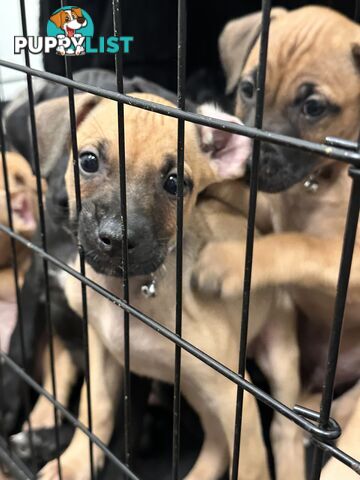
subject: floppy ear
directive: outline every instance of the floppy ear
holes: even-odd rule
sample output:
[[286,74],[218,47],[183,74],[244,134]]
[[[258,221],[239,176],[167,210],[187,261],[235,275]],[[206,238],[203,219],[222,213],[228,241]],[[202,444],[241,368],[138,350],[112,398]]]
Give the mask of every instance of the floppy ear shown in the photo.
[[75,13],[77,17],[83,17],[81,8],[72,8],[72,12],[74,12]]
[[[228,22],[222,32],[219,38],[219,50],[221,62],[227,79],[226,93],[231,93],[235,88],[239,80],[247,59],[261,33],[261,12],[257,12]],[[283,8],[273,8],[271,11],[271,20],[288,12]]]
[[50,21],[51,21],[55,24],[57,28],[61,28],[61,27],[63,24],[63,11],[61,11],[55,14],[50,17]]
[[[71,137],[70,130],[69,103],[67,96],[58,98],[43,102],[35,107],[36,122],[41,172],[42,176],[48,179],[59,159],[63,157],[69,158]],[[103,98],[89,94],[77,94],[75,98],[76,122],[78,127],[88,114]]]
[[[252,140],[247,137],[201,125],[199,126],[200,144],[202,151],[210,154],[210,164],[212,169],[215,174],[217,181],[219,181],[243,177],[246,169],[246,163],[252,151]],[[203,104],[198,110],[200,114],[217,118],[234,123],[243,124],[238,118],[221,111],[211,104]]]

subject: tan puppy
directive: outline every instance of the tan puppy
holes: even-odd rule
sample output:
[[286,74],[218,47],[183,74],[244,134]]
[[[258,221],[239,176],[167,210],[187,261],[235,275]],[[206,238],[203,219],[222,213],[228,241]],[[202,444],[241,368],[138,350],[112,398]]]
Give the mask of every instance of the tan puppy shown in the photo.
[[[27,161],[19,154],[12,152],[7,152],[6,154],[13,225],[15,231],[27,239],[31,239],[35,231],[37,224],[36,185],[31,169]],[[13,270],[12,267],[12,251],[10,237],[0,231],[0,290],[1,336],[1,348],[7,351],[9,336],[15,323],[16,315],[16,295]],[[22,285],[26,271],[30,264],[30,257],[29,250],[17,242],[16,244],[19,278],[19,285]],[[9,225],[3,168],[1,166],[0,173],[0,223],[6,226]]]
[[[275,233],[255,240],[252,283],[255,288],[272,284],[290,285],[292,297],[308,321],[302,321],[300,332],[304,389],[309,392],[320,392],[325,373],[327,349],[335,296],[344,227],[351,183],[347,165],[285,147],[262,143],[259,171],[259,189],[274,194],[260,197],[259,225]],[[265,99],[264,128],[274,132],[285,134],[312,141],[323,142],[327,134],[355,141],[359,137],[360,114],[360,26],[328,8],[311,6],[285,13],[275,14],[270,27]],[[259,54],[259,13],[257,26],[253,16],[232,21],[225,28],[220,39],[220,52],[228,79],[228,91],[236,90],[236,113],[245,123],[252,124],[254,117],[256,82]],[[195,275],[200,288],[230,298],[241,293],[244,265],[244,246],[237,242],[205,246]],[[360,252],[358,239],[356,243],[337,374],[337,389],[339,393],[360,379],[360,334],[359,319],[360,297]],[[339,443],[342,448],[358,457],[360,397],[353,418]],[[327,480],[358,478],[355,473],[331,460],[321,477]],[[230,199],[235,199],[240,186],[233,183],[221,192]],[[236,41],[245,37],[253,47],[241,53],[242,45]]]
[[[172,331],[175,327],[175,274],[176,190],[177,121],[172,118],[125,106],[130,293],[131,304]],[[193,265],[202,246],[208,242],[244,237],[246,221],[237,211],[215,198],[196,204],[198,194],[208,185],[224,179],[243,175],[250,144],[247,139],[186,123],[185,153],[184,220],[183,337],[233,370],[237,368],[239,341],[241,298],[228,301],[210,300],[192,292],[190,282]],[[117,104],[109,100],[81,94],[77,99],[79,165],[81,177],[82,211],[77,222],[73,170],[73,160],[70,154],[66,179],[71,221],[86,252],[87,276],[121,297],[121,279],[122,231],[119,201],[119,178],[117,126]],[[183,351],[181,390],[200,417],[205,434],[204,444],[195,465],[185,478],[188,480],[217,480],[231,463],[237,386],[187,353]],[[88,288],[91,364],[94,432],[106,444],[110,439],[121,378],[119,366],[123,364],[123,315],[120,308]],[[288,335],[277,342],[283,363],[271,380],[278,390],[279,398],[292,406],[298,394],[297,358],[293,324],[292,306],[287,297],[272,288],[254,294],[249,334],[250,341],[255,340],[269,321],[274,335],[280,324],[290,326]],[[174,344],[131,316],[130,329],[131,354],[130,369],[138,374],[172,383],[174,372]],[[246,393],[245,399],[239,480],[267,480],[269,476],[256,401]],[[89,466],[84,452],[88,450],[88,439],[78,430],[62,458],[62,475],[64,479],[89,479]],[[301,451],[291,444],[296,442],[292,424],[283,438],[281,421],[276,425],[274,449],[277,460],[292,463],[293,479],[302,480]],[[36,107],[40,142],[55,130],[69,104],[66,98],[49,101]],[[62,275],[66,296],[72,308],[81,315],[82,308],[80,283],[71,276]],[[42,478],[50,479],[57,478],[57,464],[54,460],[41,471]],[[83,389],[79,415],[82,422],[87,423],[86,393]],[[143,286],[156,281],[156,296],[147,298],[142,294]],[[95,467],[103,463],[103,454],[95,448]],[[160,97],[142,94],[145,99],[171,105]],[[295,378],[291,385],[285,386],[284,377],[289,377],[288,369]],[[283,468],[281,479],[288,478],[289,468]],[[57,141],[68,148],[68,137]],[[273,353],[269,353],[269,367],[274,363]],[[48,157],[46,149],[40,153],[45,162]],[[76,259],[69,259],[69,263],[76,266]]]

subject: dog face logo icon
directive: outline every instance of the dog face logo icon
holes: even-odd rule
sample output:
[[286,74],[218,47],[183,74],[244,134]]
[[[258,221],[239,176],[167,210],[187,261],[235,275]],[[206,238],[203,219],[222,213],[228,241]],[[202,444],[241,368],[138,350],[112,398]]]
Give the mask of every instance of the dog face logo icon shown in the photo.
[[58,40],[58,46],[56,49],[56,53],[60,55],[70,55],[74,56],[84,55],[86,51],[85,43],[86,37],[92,37],[94,33],[93,23],[88,13],[83,9],[73,6],[67,6],[56,11],[51,15],[48,23],[47,32],[48,36],[56,37]]

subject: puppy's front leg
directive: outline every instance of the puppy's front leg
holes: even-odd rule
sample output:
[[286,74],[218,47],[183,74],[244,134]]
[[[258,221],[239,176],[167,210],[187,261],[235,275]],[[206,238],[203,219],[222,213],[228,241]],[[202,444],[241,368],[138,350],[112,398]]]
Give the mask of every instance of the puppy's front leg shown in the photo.
[[[106,349],[94,330],[89,325],[89,345],[91,370],[91,391],[93,432],[103,443],[108,444],[113,431],[115,413],[121,377],[121,368],[116,360]],[[70,444],[61,457],[61,466],[62,480],[87,480],[91,478],[90,472],[89,447],[89,438],[77,429]],[[53,460],[42,469],[39,475],[42,480],[54,480],[59,478],[57,460]],[[82,386],[79,410],[79,419],[84,425],[88,425],[88,409],[86,385]],[[104,462],[104,454],[100,449],[94,446],[94,470],[101,468]]]
[[194,465],[183,480],[216,480],[222,477],[229,464],[229,453],[227,445],[227,439],[220,421],[208,407],[205,402],[199,401],[193,395],[191,399],[192,406],[195,408],[199,415],[204,432],[204,440],[198,457]]
[[[13,269],[9,268],[10,269],[2,269],[1,273],[0,296],[0,301],[12,302],[16,302],[15,287],[14,276]],[[20,278],[20,288],[23,282],[23,278]]]
[[[271,234],[255,239],[252,274],[252,288],[260,288],[270,285],[294,285],[318,289],[329,295],[335,295],[336,291],[342,245],[342,239],[326,239],[299,233],[286,233],[282,234]],[[200,254],[198,262],[195,266],[192,278],[192,285],[199,290],[206,293],[220,295],[226,298],[242,295],[245,252],[245,242],[226,241],[224,242],[214,242],[207,245]],[[349,291],[349,299],[354,302],[360,302],[360,246],[358,241],[355,247]]]
[[[76,380],[77,374],[77,368],[73,362],[70,352],[66,349],[59,337],[55,336],[53,340],[55,368],[57,399],[63,406],[67,407],[72,388]],[[33,429],[48,428],[54,427],[54,407],[45,397],[40,395],[30,415],[31,424]],[[52,378],[50,366],[50,356],[49,347],[47,347],[44,353],[43,366],[44,364],[43,382],[43,386],[48,392],[52,393]],[[23,430],[27,430],[27,423],[23,425]]]
[[[59,337],[55,336],[53,340],[56,383],[57,399],[63,406],[67,407],[72,388],[77,378],[77,368],[73,362],[70,352],[64,346]],[[54,428],[55,424],[54,407],[50,401],[42,395],[40,395],[30,415],[30,422],[32,429],[32,442],[38,446],[41,450],[48,449],[48,440],[45,439],[46,445],[43,444],[44,440],[41,435],[38,435],[38,430]],[[11,440],[12,445],[14,446],[20,457],[27,458],[31,455],[29,426],[28,422],[24,422],[21,432],[12,435]],[[47,346],[43,355],[43,387],[47,392],[52,393],[52,378],[50,364],[50,358],[49,347]],[[61,419],[58,409],[56,412],[59,424]]]
[[[297,403],[300,391],[299,351],[297,341],[295,311],[291,300],[286,293],[278,290],[274,307],[270,315],[270,319],[261,335],[258,348],[255,357],[270,383],[271,391],[274,397],[291,408]],[[271,440],[274,454],[277,480],[286,480],[290,478],[294,480],[305,480],[305,464],[303,440],[303,432],[298,426],[276,411],[271,426]]]

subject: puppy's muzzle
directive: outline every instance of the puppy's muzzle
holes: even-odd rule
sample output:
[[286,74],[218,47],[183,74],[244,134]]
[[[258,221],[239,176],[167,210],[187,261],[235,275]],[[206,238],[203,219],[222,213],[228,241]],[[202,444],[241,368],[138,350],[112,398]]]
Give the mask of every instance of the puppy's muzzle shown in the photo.
[[259,162],[258,185],[259,190],[271,193],[275,193],[283,191],[303,180],[314,170],[318,163],[317,157],[311,154],[290,148],[266,143],[262,143]]
[[[120,222],[113,218],[105,219],[101,221],[99,226],[98,233],[98,240],[99,248],[105,253],[111,256],[121,256],[122,251],[123,247],[123,230]],[[136,235],[131,230],[128,234],[128,251],[132,251],[137,247]]]
[[[114,201],[105,206],[91,202],[84,201],[82,211],[79,218],[78,233],[80,242],[83,246],[87,262],[99,273],[114,276],[122,276],[124,240],[124,229],[120,210],[114,207]],[[127,233],[127,246],[128,268],[129,275],[145,275],[153,272],[158,269],[165,259],[167,252],[167,242],[162,235],[158,234],[151,216],[147,215],[129,206],[128,212]]]

